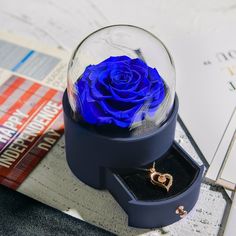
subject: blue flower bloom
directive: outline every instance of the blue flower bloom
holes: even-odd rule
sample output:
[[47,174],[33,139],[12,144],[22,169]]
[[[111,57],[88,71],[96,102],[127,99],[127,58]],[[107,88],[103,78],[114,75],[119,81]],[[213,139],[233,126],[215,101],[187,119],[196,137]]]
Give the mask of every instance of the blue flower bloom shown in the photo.
[[155,68],[148,67],[147,64],[140,59],[132,59],[126,56],[117,56],[115,57],[111,57],[96,65],[87,66],[81,77],[77,81],[75,85],[76,93],[77,93],[76,100],[78,112],[84,121],[90,124],[101,125],[106,125],[111,124],[123,128],[131,127],[135,123],[142,121],[147,115],[150,117],[154,116],[155,112],[164,99],[166,94],[165,89],[165,83]]

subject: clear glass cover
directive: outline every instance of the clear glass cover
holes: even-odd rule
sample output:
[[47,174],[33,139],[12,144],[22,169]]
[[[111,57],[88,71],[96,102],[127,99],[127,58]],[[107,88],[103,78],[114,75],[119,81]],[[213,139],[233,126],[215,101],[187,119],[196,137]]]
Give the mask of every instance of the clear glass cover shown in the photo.
[[126,25],[115,25],[103,28],[91,34],[81,42],[74,52],[70,61],[68,69],[68,81],[67,90],[73,117],[76,121],[98,126],[105,126],[118,127],[124,129],[132,129],[145,123],[150,122],[156,126],[162,125],[168,117],[173,105],[175,94],[175,69],[171,57],[163,43],[156,37],[147,31],[137,27]]

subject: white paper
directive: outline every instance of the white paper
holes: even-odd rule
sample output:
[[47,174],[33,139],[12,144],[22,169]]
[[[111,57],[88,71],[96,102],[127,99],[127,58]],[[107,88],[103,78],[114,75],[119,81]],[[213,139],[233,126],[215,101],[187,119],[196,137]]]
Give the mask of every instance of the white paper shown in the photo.
[[[178,39],[172,46],[172,52],[176,66],[177,78],[177,93],[179,97],[180,105],[179,114],[193,138],[209,164],[213,164],[216,159],[219,161],[218,168],[213,169],[212,173],[217,178],[221,165],[223,162],[231,140],[236,127],[236,123],[231,123],[229,131],[227,130],[235,110],[236,106],[236,32],[226,31],[222,32],[200,35],[190,36],[184,39]],[[219,157],[215,159],[218,154]],[[211,178],[211,175],[207,177]]]

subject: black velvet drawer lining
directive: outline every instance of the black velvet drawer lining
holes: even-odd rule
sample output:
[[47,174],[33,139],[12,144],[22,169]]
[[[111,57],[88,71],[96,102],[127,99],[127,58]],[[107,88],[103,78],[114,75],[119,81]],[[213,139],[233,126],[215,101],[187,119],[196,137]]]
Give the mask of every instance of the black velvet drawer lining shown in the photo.
[[[187,190],[191,185],[198,174],[199,170],[195,164],[190,160],[186,160],[179,151],[172,147],[165,155],[156,161],[156,168],[159,172],[164,173],[170,173],[173,177],[173,184],[168,193],[165,189],[153,185],[150,181],[150,172],[138,169],[116,170],[116,174],[122,181],[127,187],[137,200],[152,201],[170,198],[175,196]],[[147,169],[152,167],[152,162],[148,165],[140,168],[144,168]]]

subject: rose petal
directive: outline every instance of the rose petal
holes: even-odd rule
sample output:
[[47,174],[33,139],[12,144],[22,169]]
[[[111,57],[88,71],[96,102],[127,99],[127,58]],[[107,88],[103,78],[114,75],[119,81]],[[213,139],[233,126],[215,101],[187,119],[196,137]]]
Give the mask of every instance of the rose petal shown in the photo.
[[141,60],[137,58],[138,59],[134,59],[130,61],[130,67],[136,71],[143,77],[147,77],[148,75],[148,66]]
[[116,88],[111,85],[110,88],[111,93],[115,96],[116,96],[127,99],[128,98],[132,98],[134,99],[138,97],[139,98],[144,98],[146,97],[148,92],[149,92],[149,86],[145,86],[145,87],[139,90],[137,90],[137,88],[139,85],[140,84],[136,84],[135,86],[125,90],[123,90]]
[[109,80],[109,71],[107,70],[104,71],[102,71],[98,74],[94,75],[92,75],[92,72],[90,76],[89,75],[90,79],[92,76],[97,76],[97,78],[93,78],[95,79],[91,80],[91,85],[90,83],[89,90],[91,91],[91,95],[93,98],[98,100],[106,98],[111,98],[110,89],[106,82],[103,81],[108,80]]
[[87,91],[86,90],[85,95],[86,98],[82,100],[81,98],[81,104],[82,106],[81,111],[81,115],[85,121],[91,124],[96,124],[97,122],[97,117],[104,116],[104,114],[103,110],[99,108],[99,102],[95,101],[91,101],[91,103],[88,98],[87,93],[89,93],[89,91]]
[[[111,87],[110,90],[111,93],[114,100],[114,101],[118,102],[116,103],[122,102],[139,103],[145,100],[145,95],[144,97],[141,91],[140,94],[138,93],[133,92],[135,91],[128,91],[130,92],[130,96],[123,94],[123,95],[122,97],[122,92],[120,91],[115,91],[115,89]],[[143,92],[144,94],[146,93],[144,92]]]
[[114,56],[116,57],[112,56],[110,57],[102,62],[102,63],[109,62],[116,62],[114,63],[121,62],[127,62],[131,59],[127,56]]
[[98,120],[98,124],[112,124],[119,127],[123,128],[127,128],[130,127],[131,123],[130,125],[131,122],[130,119],[124,120],[115,119],[114,117],[110,117],[104,116],[106,117],[99,117]]
[[160,91],[153,96],[153,99],[151,103],[150,104],[150,109],[155,108],[156,108],[161,104],[165,97],[165,89],[163,88],[161,89],[160,90]]
[[155,68],[151,68],[149,67],[148,73],[149,73],[148,77],[149,79],[152,83],[154,86],[157,82],[159,87],[164,87],[165,85],[163,80],[156,69]]
[[126,119],[131,119],[136,112],[142,107],[142,104],[138,104],[129,109],[125,110],[118,110],[111,106],[106,102],[105,101],[101,101],[101,106],[105,113],[106,114],[111,115],[117,119],[123,120]]

